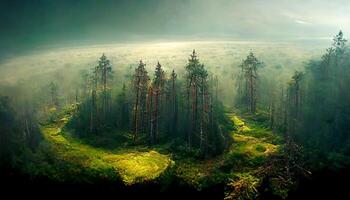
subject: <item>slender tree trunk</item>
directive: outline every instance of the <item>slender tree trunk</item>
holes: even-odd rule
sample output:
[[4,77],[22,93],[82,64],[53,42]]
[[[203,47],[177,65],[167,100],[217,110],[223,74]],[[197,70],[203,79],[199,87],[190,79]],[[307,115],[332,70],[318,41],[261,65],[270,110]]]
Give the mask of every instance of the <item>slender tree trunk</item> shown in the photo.
[[[187,134],[188,144],[191,149],[191,147],[192,140],[191,136],[193,129],[194,126],[193,125],[194,118],[193,113],[193,104],[190,100],[192,99],[189,97],[193,96],[193,86],[192,84],[193,80],[193,76],[192,78],[191,76],[190,81],[188,86],[187,99],[188,110],[187,108],[188,115],[186,116],[191,116],[189,115],[192,114],[191,125],[191,129],[189,130]],[[192,104],[192,108],[191,107],[191,102]],[[191,112],[191,108],[192,110],[192,113]]]
[[76,88],[75,100],[76,104],[78,101],[78,97],[79,91],[78,93],[78,88]]
[[138,113],[139,100],[140,84],[140,78],[138,78],[137,84],[136,99],[134,113],[134,135],[133,139],[135,142],[137,137],[138,131],[138,115],[137,117]]
[[158,106],[159,101],[158,103],[159,97],[159,89],[156,89],[155,94],[154,112],[154,124],[155,138],[155,142],[159,143],[159,137],[158,122],[158,108],[159,104]]
[[103,117],[104,123],[106,119],[107,107],[107,71],[106,66],[104,66],[103,71]]
[[200,149],[203,150],[204,136],[203,130],[204,128],[205,112],[205,101],[204,84],[204,79],[202,76],[201,80],[202,88],[201,87],[202,91],[201,90],[202,94],[202,114],[201,119],[200,136]]
[[90,131],[91,133],[95,133],[97,132],[96,121],[97,120],[96,117],[97,117],[96,114],[97,114],[96,107],[96,91],[94,90],[92,90],[92,96],[91,105],[90,122]]
[[25,116],[25,125],[26,129],[25,134],[26,132],[25,137],[25,139],[29,139],[27,138],[31,135],[29,127],[28,122],[27,116]]
[[146,107],[147,105],[146,110],[148,114],[149,126],[149,140],[152,145],[153,141],[153,114],[152,107],[153,91],[152,87],[150,87],[148,92],[146,105]]
[[197,118],[196,114],[197,100],[197,91],[196,91],[197,89],[195,83],[194,84],[192,87],[192,118],[191,122],[192,126],[190,134],[190,138],[189,142],[191,147],[192,143],[192,137],[195,132],[196,128],[196,116]]
[[299,98],[299,91],[300,93],[299,88],[299,82],[296,82],[296,86],[295,99],[295,103],[296,115],[295,113],[296,117],[295,115],[296,119],[299,115],[299,104],[300,104],[299,100],[300,96]]
[[255,113],[254,106],[254,91],[253,78],[253,74],[254,73],[250,72],[250,83],[249,87],[250,91],[250,111],[251,113]]
[[177,112],[176,91],[175,79],[173,79],[172,82],[172,102],[173,100],[172,104],[173,102],[172,108],[173,106],[173,114],[172,125],[173,123],[172,127],[172,131],[175,131],[176,130],[177,120]]
[[274,121],[275,108],[274,107],[274,102],[273,101],[275,100],[271,100],[270,109],[269,108],[270,112],[270,128],[273,129],[274,129],[275,122]]

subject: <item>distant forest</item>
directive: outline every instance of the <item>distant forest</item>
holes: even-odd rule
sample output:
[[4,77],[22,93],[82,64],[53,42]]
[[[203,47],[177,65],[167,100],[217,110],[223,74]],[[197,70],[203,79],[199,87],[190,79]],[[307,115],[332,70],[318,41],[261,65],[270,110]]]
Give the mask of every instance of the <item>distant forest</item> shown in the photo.
[[[234,86],[222,82],[221,76],[212,71],[208,71],[196,51],[190,52],[187,63],[184,67],[184,73],[178,74],[176,69],[166,72],[159,61],[152,72],[148,72],[142,59],[128,76],[119,80],[115,70],[118,66],[113,65],[106,54],[102,54],[93,68],[82,71],[70,87],[74,90],[74,94],[62,90],[61,84],[68,84],[55,81],[47,81],[40,93],[21,95],[21,89],[17,88],[18,93],[12,96],[4,93],[0,98],[0,161],[2,171],[25,168],[21,173],[32,173],[38,165],[23,165],[29,160],[41,159],[41,167],[54,171],[49,167],[51,161],[42,161],[47,159],[55,160],[41,150],[48,148],[43,145],[48,136],[43,133],[43,127],[49,130],[56,128],[67,132],[67,138],[71,137],[75,140],[96,143],[110,135],[117,133],[119,139],[108,141],[108,145],[118,144],[118,148],[134,147],[151,148],[160,152],[165,151],[178,159],[174,163],[180,163],[189,156],[199,163],[209,159],[215,159],[232,151],[232,147],[240,141],[231,136],[233,132],[245,133],[246,124],[233,117],[233,122],[230,117],[232,113],[245,119],[257,127],[263,127],[260,131],[246,137],[264,137],[263,143],[274,136],[268,135],[260,136],[269,131],[281,138],[280,146],[283,156],[274,158],[268,161],[278,167],[282,165],[280,172],[272,170],[281,187],[295,181],[298,177],[311,175],[313,171],[324,169],[340,170],[350,167],[350,51],[342,31],[333,37],[333,42],[320,58],[311,60],[305,64],[304,69],[290,74],[288,80],[278,78],[283,69],[276,67],[261,79],[261,70],[267,66],[253,50],[244,58],[239,66],[235,66],[238,72],[232,76]],[[236,159],[229,164],[224,160],[216,178],[228,182],[225,173],[236,166],[242,166],[235,156],[226,159]],[[235,91],[230,103],[221,101],[221,94],[226,91]],[[236,199],[238,184],[245,185],[242,181],[231,187],[236,193],[229,192],[226,198]],[[247,178],[241,174],[235,176],[252,183],[256,180]],[[255,194],[255,189],[248,188],[241,198],[246,194]],[[245,160],[241,162],[252,162],[245,170],[261,161],[249,161]],[[283,199],[287,197],[280,188],[278,195]],[[259,146],[256,151],[267,152],[266,147]],[[53,150],[60,151],[53,144]],[[269,169],[264,164],[260,168]],[[107,146],[97,145],[99,149]]]

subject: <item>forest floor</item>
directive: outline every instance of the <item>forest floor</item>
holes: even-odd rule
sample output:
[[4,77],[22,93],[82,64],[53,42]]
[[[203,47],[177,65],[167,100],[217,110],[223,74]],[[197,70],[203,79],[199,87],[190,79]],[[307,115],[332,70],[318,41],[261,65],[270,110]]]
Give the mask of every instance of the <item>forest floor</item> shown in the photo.
[[[55,123],[45,125],[41,129],[45,139],[50,145],[56,159],[70,164],[73,166],[80,166],[74,170],[87,169],[96,176],[105,179],[120,177],[125,185],[131,185],[138,182],[146,182],[154,179],[158,177],[169,167],[174,164],[169,155],[161,154],[154,150],[148,148],[136,147],[109,149],[95,147],[87,144],[68,133],[64,127],[73,114],[69,112],[65,112],[65,114]],[[70,111],[69,107],[67,110]]]
[[261,183],[263,177],[258,177],[256,174],[267,161],[268,157],[273,154],[279,153],[282,140],[280,136],[275,134],[263,125],[250,116],[240,115],[236,112],[231,110],[226,113],[235,129],[230,134],[233,139],[233,143],[228,150],[221,155],[209,159],[201,160],[197,160],[186,158],[176,160],[176,175],[180,177],[190,185],[194,186],[199,190],[218,184],[223,183],[228,186],[237,187],[237,184],[245,184],[255,190]]
[[82,181],[91,182],[103,180],[116,181],[122,181],[125,185],[129,185],[152,182],[160,182],[162,185],[162,179],[170,174],[183,184],[198,190],[202,190],[217,185],[223,184],[233,188],[226,195],[233,196],[238,194],[232,193],[233,189],[237,188],[237,184],[245,184],[248,188],[248,193],[255,193],[257,187],[261,184],[262,178],[257,176],[255,172],[266,162],[269,156],[279,152],[279,147],[282,142],[281,137],[273,133],[267,128],[250,116],[239,115],[233,111],[228,111],[226,114],[231,121],[234,128],[230,134],[233,139],[232,145],[222,154],[213,158],[201,159],[189,156],[179,155],[168,150],[166,145],[153,147],[137,146],[133,146],[114,148],[104,148],[99,145],[91,145],[70,134],[68,130],[64,128],[65,124],[69,121],[73,113],[74,105],[60,115],[54,123],[49,123],[41,127],[45,142],[41,146],[42,151],[38,151],[29,158],[30,162],[26,162],[22,167],[25,172],[35,175],[39,175],[46,176],[57,181],[62,182],[69,181],[78,183]]

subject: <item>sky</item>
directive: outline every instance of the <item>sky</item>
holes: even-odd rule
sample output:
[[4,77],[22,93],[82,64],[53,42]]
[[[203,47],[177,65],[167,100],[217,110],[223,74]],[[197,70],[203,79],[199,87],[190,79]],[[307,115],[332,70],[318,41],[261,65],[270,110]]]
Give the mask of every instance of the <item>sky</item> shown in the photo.
[[346,33],[350,31],[350,1],[346,0],[217,0],[22,0],[0,0],[0,54],[8,54],[51,46],[70,45],[99,44],[115,42],[131,42],[165,40],[175,41],[184,40],[298,40],[328,39],[341,29]]

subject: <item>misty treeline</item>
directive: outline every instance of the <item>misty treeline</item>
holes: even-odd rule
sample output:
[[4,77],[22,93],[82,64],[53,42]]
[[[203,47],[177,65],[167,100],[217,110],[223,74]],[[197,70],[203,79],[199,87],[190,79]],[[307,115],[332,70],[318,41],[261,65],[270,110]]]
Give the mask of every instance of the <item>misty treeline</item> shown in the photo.
[[[80,137],[99,136],[105,133],[124,134],[137,144],[155,145],[169,142],[178,147],[183,146],[198,150],[204,155],[213,155],[221,152],[230,142],[227,136],[227,122],[224,114],[225,108],[220,100],[234,90],[230,102],[225,102],[226,107],[236,106],[238,112],[249,113],[259,121],[264,116],[261,122],[276,132],[284,135],[287,142],[292,141],[303,146],[305,155],[310,163],[316,167],[342,167],[350,164],[350,132],[350,96],[349,92],[350,78],[350,53],[341,30],[334,38],[333,42],[320,58],[311,60],[305,64],[304,69],[293,72],[280,66],[270,66],[251,51],[240,65],[233,66],[233,82],[228,81],[226,76],[208,72],[199,61],[195,51],[189,58],[182,73],[178,75],[175,69],[165,72],[161,63],[155,64],[153,73],[146,70],[146,64],[140,61],[138,65],[129,67],[124,78],[120,73],[123,72],[113,65],[105,55],[100,58],[97,65],[91,69],[82,71],[78,78],[72,74],[56,73],[52,81],[41,81],[37,85],[19,81],[15,86],[1,88],[3,93],[10,97],[0,97],[1,159],[10,159],[13,155],[26,149],[35,149],[41,139],[39,127],[67,105],[76,105],[77,109],[67,125]],[[65,83],[63,76],[75,77],[73,82]],[[231,69],[225,69],[227,75]]]
[[223,151],[229,140],[225,126],[225,119],[223,106],[218,97],[218,78],[208,73],[203,64],[199,62],[195,51],[193,51],[185,68],[186,72],[184,77],[180,78],[173,69],[169,74],[164,71],[162,65],[158,62],[154,69],[153,76],[149,76],[144,64],[141,60],[133,73],[124,83],[120,82],[122,89],[118,94],[114,94],[112,88],[116,86],[111,81],[114,77],[112,64],[104,54],[100,58],[97,65],[88,73],[82,73],[82,83],[76,98],[78,105],[77,112],[68,125],[74,128],[80,136],[97,135],[106,132],[123,132],[131,135],[134,142],[152,145],[166,142],[170,142],[196,149],[203,155],[217,154]]
[[7,164],[15,162],[14,158],[19,155],[23,154],[23,152],[30,150],[34,151],[37,147],[42,138],[40,132],[37,118],[36,117],[36,112],[31,105],[27,102],[24,104],[15,104],[9,97],[5,96],[0,96],[0,167],[11,167]]
[[303,145],[306,156],[314,167],[343,167],[349,164],[350,160],[350,95],[349,91],[350,79],[350,52],[346,44],[347,40],[344,37],[341,30],[334,38],[331,47],[327,48],[321,59],[309,61],[306,65],[304,70],[299,70],[290,75],[289,81],[278,79],[278,69],[269,76],[270,80],[266,80],[260,79],[259,73],[259,69],[265,66],[263,62],[258,60],[252,52],[243,60],[240,66],[241,71],[236,78],[236,86],[237,94],[235,102],[235,106],[240,109],[257,115],[261,113],[268,113],[269,117],[269,122],[268,126],[276,132],[283,134],[287,143],[292,141]]

